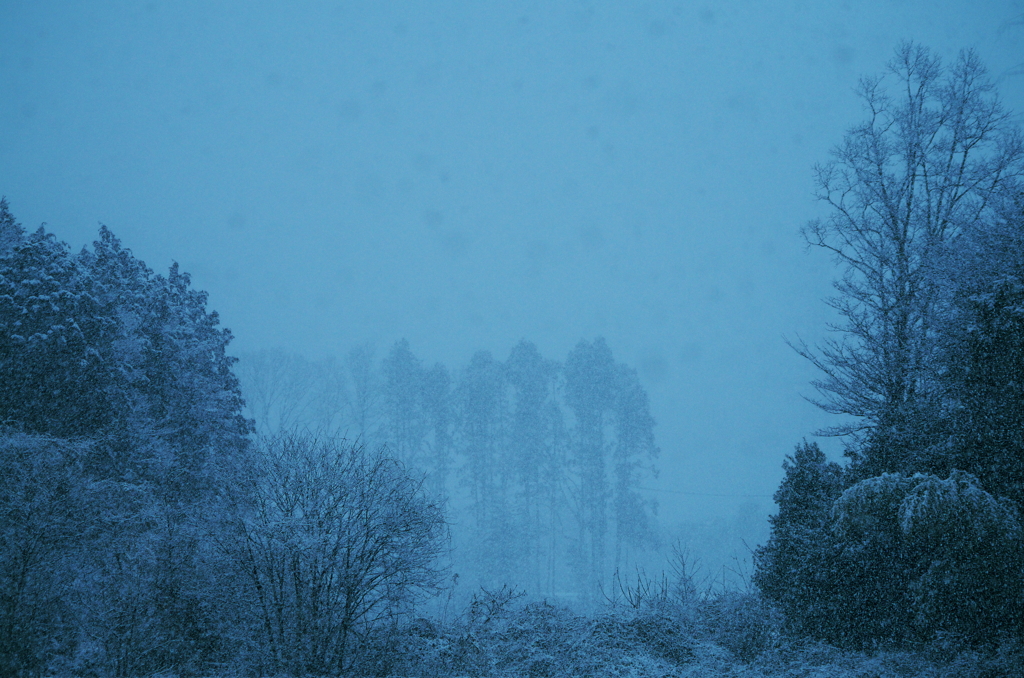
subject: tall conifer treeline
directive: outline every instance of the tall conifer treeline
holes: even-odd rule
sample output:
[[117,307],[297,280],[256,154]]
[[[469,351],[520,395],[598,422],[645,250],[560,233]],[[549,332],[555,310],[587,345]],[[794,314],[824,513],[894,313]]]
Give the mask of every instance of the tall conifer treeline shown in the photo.
[[[657,453],[648,398],[634,370],[615,361],[604,340],[580,341],[563,364],[544,358],[532,342],[519,341],[503,363],[488,352],[475,353],[464,368],[455,371],[439,363],[428,368],[414,355],[407,340],[397,341],[382,359],[368,361],[368,348],[355,349],[346,361],[325,360],[317,363],[275,350],[244,356],[240,364],[242,386],[253,413],[266,412],[256,423],[270,431],[291,427],[330,428],[357,435],[368,443],[385,445],[400,458],[425,474],[425,487],[447,502],[452,516],[456,568],[463,580],[493,588],[512,582],[534,595],[595,602],[609,589],[616,568],[631,568],[636,555],[655,544],[654,503],[640,493],[643,483],[653,475]],[[286,364],[291,377],[275,382],[265,377]],[[324,410],[316,403],[338,403],[335,409]]]

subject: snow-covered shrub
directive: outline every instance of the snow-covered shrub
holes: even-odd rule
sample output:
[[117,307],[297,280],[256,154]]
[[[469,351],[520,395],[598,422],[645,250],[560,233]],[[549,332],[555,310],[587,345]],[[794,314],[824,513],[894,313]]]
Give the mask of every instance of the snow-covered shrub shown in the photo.
[[708,600],[702,610],[701,625],[706,636],[731,652],[742,661],[749,662],[778,643],[781,633],[782,617],[758,592],[724,591]]
[[667,676],[693,660],[696,641],[679,621],[662,615],[612,608],[595,616],[581,616],[565,608],[538,601],[526,603],[509,589],[478,593],[459,622],[446,629],[424,624],[404,629],[395,648],[405,656],[392,669],[393,675],[444,676],[563,678],[578,676]]
[[655,613],[638,614],[626,624],[627,636],[634,640],[638,646],[646,648],[651,654],[674,664],[683,664],[693,658],[693,637],[688,626],[678,618]]
[[897,642],[932,640],[941,635],[957,634],[975,642],[992,639],[1021,626],[1023,610],[1019,558],[1021,554],[1021,527],[1013,505],[986,492],[974,476],[955,470],[945,479],[923,473],[910,476],[888,474],[864,480],[847,489],[834,504],[831,534],[835,551],[833,575],[836,579],[835,596],[843,624],[838,641],[861,644],[869,640]]
[[1021,527],[1016,508],[1010,501],[996,498],[982,489],[977,479],[962,471],[953,471],[947,479],[921,475],[913,477],[915,484],[899,505],[900,526],[916,561],[916,575],[909,586],[917,626],[924,632],[962,635],[970,639],[982,640],[1007,633],[1024,623],[1024,591],[1019,559],[1022,554]]
[[457,675],[467,675],[454,669],[452,635],[433,621],[423,618],[417,618],[377,630],[376,633],[364,639],[357,654],[348,664],[347,676],[410,676],[438,678]]
[[973,475],[953,470],[946,479],[933,475],[888,473],[858,481],[836,497],[826,513],[823,502],[837,475],[819,451],[804,447],[787,467],[787,476],[777,497],[781,513],[773,519],[773,539],[756,553],[755,584],[784,612],[789,630],[855,649],[959,639],[968,645],[987,642],[1024,627],[1024,579],[1019,568],[1022,551],[1022,532],[1015,505],[986,491]]

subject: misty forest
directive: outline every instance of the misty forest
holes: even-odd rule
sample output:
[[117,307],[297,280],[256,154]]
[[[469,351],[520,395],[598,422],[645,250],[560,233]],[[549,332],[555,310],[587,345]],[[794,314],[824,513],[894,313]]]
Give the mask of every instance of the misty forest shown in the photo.
[[[881,70],[860,80],[857,124],[832,131],[834,151],[814,168],[814,194],[823,210],[801,230],[805,245],[832,268],[831,320],[818,341],[787,334],[791,350],[816,369],[812,401],[836,421],[826,430],[793,430],[764,543],[754,543],[727,568],[707,567],[688,542],[665,527],[650,491],[663,460],[651,399],[639,372],[602,336],[579,337],[566,355],[544,355],[528,335],[498,354],[482,349],[453,364],[423,360],[413,340],[339,346],[334,356],[314,359],[286,348],[233,352],[233,335],[185,270],[152,270],[107,226],[80,251],[45,226],[32,229],[19,224],[17,196],[7,193],[0,210],[0,676],[531,676],[1022,676],[1024,639],[1024,138],[975,51],[944,60],[922,44],[904,42]],[[819,440],[840,440],[837,454],[827,454]]]

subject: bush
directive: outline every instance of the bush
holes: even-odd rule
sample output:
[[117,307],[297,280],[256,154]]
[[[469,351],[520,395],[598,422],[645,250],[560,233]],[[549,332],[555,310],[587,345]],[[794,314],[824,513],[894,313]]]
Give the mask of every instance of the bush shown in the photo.
[[855,483],[834,500],[826,523],[788,524],[776,519],[771,543],[758,552],[757,582],[766,596],[783,607],[791,629],[850,648],[899,647],[959,637],[967,645],[989,644],[1024,628],[1024,583],[1018,563],[1024,551],[1020,521],[1013,503],[987,493],[974,476],[955,470],[945,480],[932,475],[885,474]]
[[522,595],[507,587],[494,591],[482,590],[473,598],[461,620],[446,630],[421,621],[408,626],[399,634],[393,647],[403,658],[390,668],[393,675],[561,678],[575,676],[631,675],[661,677],[674,674],[677,668],[693,659],[695,644],[691,635],[678,621],[662,615],[615,608],[595,617],[585,617],[546,602],[523,603]]
[[782,620],[780,614],[756,592],[725,591],[715,596],[706,603],[702,611],[702,625],[708,637],[714,642],[728,650],[742,661],[749,662],[778,644],[781,634]]

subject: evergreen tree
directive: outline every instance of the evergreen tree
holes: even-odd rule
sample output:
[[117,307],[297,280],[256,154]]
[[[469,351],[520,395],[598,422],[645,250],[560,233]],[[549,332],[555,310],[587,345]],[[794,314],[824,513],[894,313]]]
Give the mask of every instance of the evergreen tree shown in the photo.
[[793,631],[847,647],[897,646],[934,640],[944,634],[983,644],[1020,631],[1024,618],[1019,611],[1024,600],[1024,581],[1018,564],[1024,548],[1018,513],[1013,503],[985,492],[975,477],[955,470],[945,479],[929,474],[886,474],[861,480],[844,489],[841,468],[826,459],[816,445],[804,443],[785,464],[786,476],[776,496],[780,512],[771,518],[772,536],[755,554],[755,583],[767,598],[780,607]]
[[976,477],[962,471],[952,471],[945,480],[933,475],[914,475],[914,487],[904,496],[899,508],[900,527],[913,557],[912,579],[908,587],[913,613],[913,624],[917,633],[929,639],[941,634],[955,634],[977,644],[991,643],[1024,631],[1024,576],[1019,565],[1024,554],[1024,540],[1018,507],[1012,502],[985,491]]
[[837,611],[827,603],[831,589],[842,585],[830,570],[831,555],[828,540],[828,530],[833,502],[838,498],[843,488],[842,469],[835,462],[829,462],[816,443],[803,442],[783,463],[785,476],[774,497],[779,512],[770,517],[771,536],[767,544],[758,548],[755,554],[754,582],[766,597],[781,608],[791,626],[797,631],[811,631],[829,627]]
[[588,585],[603,585],[611,571],[621,565],[629,550],[656,543],[653,519],[655,505],[639,495],[638,488],[643,478],[654,473],[653,462],[658,453],[653,434],[654,421],[650,414],[647,395],[633,370],[615,362],[603,337],[591,343],[582,340],[570,353],[565,364],[565,399],[574,417],[572,458],[577,482],[575,501],[579,531],[579,563],[581,576]]
[[606,569],[606,543],[608,531],[608,506],[611,492],[608,484],[607,459],[608,433],[615,396],[615,365],[611,352],[603,338],[598,338],[593,343],[582,341],[570,352],[565,363],[565,397],[575,419],[573,460],[578,479],[578,491],[575,502],[579,532],[578,552],[580,575],[590,593],[592,586],[603,583]]
[[125,249],[109,230],[101,227],[100,239],[78,257],[91,295],[114,325],[109,340],[100,351],[115,368],[103,389],[120,395],[120,409],[115,424],[98,433],[90,466],[93,476],[104,480],[102,502],[110,508],[95,524],[96,547],[88,550],[84,565],[91,574],[93,600],[83,606],[89,626],[105,630],[101,637],[107,660],[119,662],[117,670],[126,674],[145,672],[170,663],[185,671],[211,660],[220,650],[216,618],[206,601],[217,584],[204,575],[206,541],[217,495],[235,480],[235,469],[244,463],[251,423],[242,416],[241,390],[232,370],[235,359],[226,354],[231,332],[220,327],[217,314],[206,310],[207,294],[191,289],[189,276],[173,265],[166,277],[157,275]]
[[158,485],[166,492],[183,491],[200,483],[208,461],[233,457],[246,447],[251,423],[243,417],[240,387],[232,369],[236,359],[227,355],[226,348],[232,337],[229,330],[220,328],[218,314],[206,310],[207,293],[191,289],[190,278],[174,264],[166,277],[154,274],[144,263],[136,259],[105,226],[90,252],[84,250],[79,259],[91,298],[99,304],[101,315],[115,325],[101,351],[115,368],[106,389],[124,400],[118,427],[106,435],[114,452],[149,456],[144,468],[136,465],[135,471],[148,478],[157,472]]
[[479,560],[479,569],[485,585],[497,585],[510,570],[509,564],[514,556],[515,545],[508,537],[511,530],[511,517],[508,510],[507,493],[509,483],[504,445],[505,433],[505,409],[502,367],[488,351],[480,351],[475,354],[461,376],[456,395],[458,423],[458,443],[462,464],[463,479],[468,492],[474,548]]
[[423,396],[425,375],[421,362],[411,351],[407,340],[403,339],[394,345],[383,363],[385,426],[385,439],[394,456],[407,464],[422,468],[425,461],[421,458],[428,429],[428,423],[423,404]]
[[110,401],[114,391],[107,388],[115,371],[104,348],[111,341],[115,318],[103,315],[102,309],[86,287],[86,273],[70,255],[67,246],[41,228],[14,247],[9,255],[0,260],[0,421],[17,426],[28,432],[64,437],[95,436],[113,421],[115,404]]
[[[134,675],[162,670],[191,671],[214,660],[219,648],[217,618],[206,603],[217,585],[205,573],[211,521],[219,492],[233,480],[232,468],[243,465],[251,425],[241,414],[242,401],[226,347],[232,336],[206,308],[206,294],[191,289],[189,278],[174,266],[167,277],[157,276],[123,247],[108,229],[101,228],[99,241],[77,256],[44,229],[17,241],[0,259],[0,417],[7,424],[4,463],[15,462],[21,449],[37,449],[40,460],[57,459],[48,467],[51,479],[29,472],[24,479],[40,485],[14,491],[4,510],[8,518],[26,511],[45,523],[55,508],[36,505],[59,501],[53,491],[60,490],[77,512],[77,533],[59,566],[65,576],[52,579],[61,596],[62,623],[77,625],[92,645],[81,671]],[[41,543],[35,525],[23,522],[26,529],[5,533],[4,551],[25,553]],[[13,217],[0,215],[6,233],[12,232]],[[74,637],[64,634],[70,643],[60,651],[74,654]],[[60,588],[74,574],[71,590]],[[64,528],[53,524],[54,540]]]
[[374,366],[373,348],[366,344],[352,348],[346,356],[345,365],[352,387],[348,409],[350,421],[358,441],[366,446],[378,440],[381,414],[381,392]]
[[1019,629],[1021,621],[1005,607],[1019,604],[1022,576],[1011,565],[1020,555],[1019,525],[1005,498],[1024,500],[1023,438],[1024,396],[1015,376],[1024,366],[1024,280],[1020,182],[1024,174],[1024,140],[1001,106],[975,54],[965,51],[950,69],[924,48],[904,43],[888,67],[900,87],[897,94],[880,78],[864,80],[860,90],[870,118],[847,134],[832,163],[818,168],[819,197],[831,207],[829,217],[804,229],[809,244],[829,250],[844,269],[830,304],[842,315],[838,337],[817,348],[796,347],[825,374],[815,385],[822,395],[820,407],[855,419],[827,433],[853,436],[846,451],[853,461],[844,473],[806,445],[787,463],[769,543],[757,551],[756,582],[765,594],[782,607],[793,627],[830,641],[855,646],[919,642],[947,632],[982,643],[988,629]]
[[505,379],[511,390],[511,416],[508,440],[508,453],[511,457],[509,470],[513,475],[512,511],[518,525],[521,558],[534,591],[551,590],[553,575],[552,561],[555,556],[552,546],[559,536],[558,530],[561,504],[559,500],[564,480],[564,461],[557,437],[561,416],[554,399],[554,382],[558,366],[542,357],[533,343],[522,339],[512,350],[505,364]]
[[452,470],[453,458],[453,432],[454,420],[451,378],[446,367],[442,363],[437,363],[424,374],[423,389],[423,405],[428,427],[429,436],[427,441],[429,474],[428,479],[433,496],[443,498],[448,496],[448,478]]
[[614,416],[615,446],[613,452],[615,486],[614,492],[615,546],[614,568],[618,570],[631,549],[656,545],[657,539],[653,517],[656,507],[653,501],[643,498],[637,489],[645,476],[657,474],[653,464],[659,453],[654,436],[654,420],[650,413],[648,396],[639,381],[635,369],[620,364],[617,368]]
[[25,236],[25,232],[23,228],[15,219],[9,209],[9,204],[5,197],[0,197],[0,258],[8,256],[14,248],[24,240]]
[[89,504],[80,470],[84,445],[64,442],[50,437],[0,429],[0,590],[0,676],[40,675],[49,668],[50,662],[74,650],[76,630],[73,600],[81,536],[89,527]]
[[944,475],[957,468],[975,475],[987,490],[1015,501],[1019,507],[1024,508],[1024,380],[1020,375],[1024,374],[1024,193],[1008,197],[998,217],[961,240],[950,253],[947,268],[950,301],[939,340],[941,398],[933,407],[933,419],[922,418],[921,427],[927,426],[935,440],[927,456],[927,471]]

